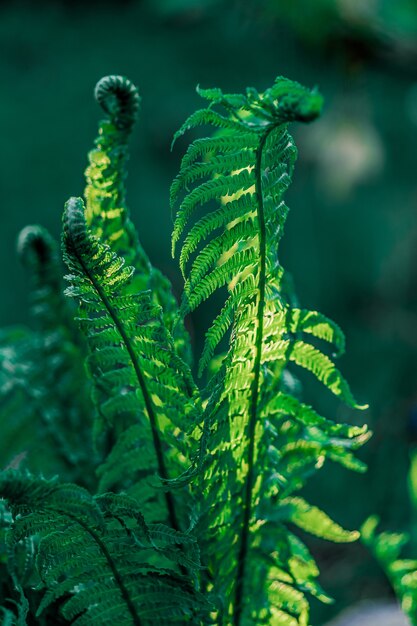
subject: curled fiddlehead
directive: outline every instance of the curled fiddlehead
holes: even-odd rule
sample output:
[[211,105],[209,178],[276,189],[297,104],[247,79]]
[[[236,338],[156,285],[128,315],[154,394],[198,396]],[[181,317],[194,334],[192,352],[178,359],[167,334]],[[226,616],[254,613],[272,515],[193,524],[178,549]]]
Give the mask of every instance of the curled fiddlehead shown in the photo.
[[133,83],[128,79],[122,76],[114,75],[109,75],[101,79],[97,84],[95,88],[95,97],[97,101],[108,114],[118,128],[129,132],[137,119],[140,107],[140,97],[137,89]]

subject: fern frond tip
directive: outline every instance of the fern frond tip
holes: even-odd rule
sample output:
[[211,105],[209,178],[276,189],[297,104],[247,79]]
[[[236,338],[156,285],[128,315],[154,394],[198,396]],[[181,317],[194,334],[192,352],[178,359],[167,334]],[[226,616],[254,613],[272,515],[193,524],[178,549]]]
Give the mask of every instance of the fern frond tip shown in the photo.
[[296,82],[282,77],[277,77],[273,86],[269,91],[268,98],[274,98],[274,104],[280,116],[289,121],[311,122],[320,116],[323,107],[324,101],[323,97],[316,87],[309,89]]
[[110,75],[102,78],[96,85],[94,94],[97,101],[103,109],[109,116],[112,122],[121,129],[130,130],[133,126],[138,116],[140,105],[140,97],[137,87],[130,80],[123,76],[115,75]]
[[22,230],[19,234],[17,242],[17,248],[18,254],[24,266],[28,267],[33,266],[38,267],[47,265],[57,262],[57,248],[54,240],[46,229],[38,225],[29,225]]

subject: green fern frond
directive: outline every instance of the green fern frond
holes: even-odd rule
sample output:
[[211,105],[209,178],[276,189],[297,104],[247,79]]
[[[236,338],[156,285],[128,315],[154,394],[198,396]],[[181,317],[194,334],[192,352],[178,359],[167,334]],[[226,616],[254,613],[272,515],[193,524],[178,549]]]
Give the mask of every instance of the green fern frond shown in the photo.
[[99,416],[96,426],[96,439],[107,438],[106,458],[98,471],[101,490],[126,488],[128,492],[140,498],[147,519],[161,521],[168,519],[174,529],[179,529],[180,523],[174,495],[162,487],[161,480],[173,478],[186,469],[192,460],[193,451],[188,433],[196,427],[199,419],[198,406],[198,394],[189,369],[175,352],[172,340],[162,321],[161,308],[153,302],[149,292],[132,294],[130,282],[135,269],[130,267],[106,245],[101,243],[87,231],[84,215],[84,206],[80,199],[72,199],[67,202],[64,217],[63,246],[65,260],[71,273],[67,278],[71,284],[66,293],[79,301],[79,322],[86,336],[90,351],[88,363],[95,388],[94,394]]
[[217,624],[239,626],[286,623],[301,626],[308,625],[308,604],[303,595],[306,590],[326,601],[317,581],[318,569],[302,542],[289,533],[286,523],[299,524],[302,529],[337,541],[353,541],[359,535],[345,531],[320,511],[294,495],[327,458],[362,472],[363,466],[351,453],[368,438],[366,431],[333,424],[284,392],[283,375],[291,362],[310,372],[334,394],[353,408],[358,406],[346,381],[327,354],[308,341],[313,338],[328,344],[337,355],[344,351],[344,337],[338,326],[321,314],[293,307],[286,297],[284,274],[276,253],[288,212],[283,197],[290,183],[297,152],[287,128],[289,121],[311,122],[321,111],[322,96],[286,79],[278,78],[273,87],[261,94],[249,88],[244,95],[224,94],[218,89],[198,91],[210,104],[189,118],[174,138],[193,127],[207,125],[222,129],[222,135],[193,143],[186,153],[179,174],[171,189],[172,207],[178,205],[173,234],[173,252],[183,238],[180,263],[186,282],[180,311],[185,317],[219,289],[227,287],[228,295],[224,307],[208,331],[200,365],[200,372],[209,364],[221,339],[231,330],[229,350],[210,389],[206,413],[211,432],[208,442],[208,459],[200,489],[206,496],[201,505],[200,534],[207,537],[203,550],[210,571],[206,584],[218,601]]
[[[176,211],[173,239],[186,285],[179,308],[166,278],[151,265],[130,218],[126,200],[128,142],[139,110],[140,98],[133,84],[121,76],[108,76],[98,83],[95,96],[105,113],[87,171],[86,204],[74,197],[65,206],[62,244],[70,299],[63,298],[56,243],[42,227],[27,227],[19,239],[19,252],[32,277],[34,331],[17,327],[0,332],[0,401],[7,424],[0,446],[0,614],[4,624],[153,625],[177,624],[229,626],[309,626],[309,596],[331,603],[318,581],[319,569],[304,540],[304,533],[340,543],[355,541],[360,533],[346,530],[303,496],[303,487],[329,461],[362,473],[365,467],[355,454],[370,436],[367,428],[340,424],[324,417],[301,399],[301,385],[296,376],[299,370],[311,375],[348,407],[360,409],[334,359],[345,351],[345,338],[338,325],[322,314],[299,307],[291,280],[280,264],[278,249],[288,212],[284,198],[294,171],[296,148],[287,126],[293,121],[310,122],[321,113],[321,94],[281,77],[263,93],[248,88],[244,94],[225,94],[219,89],[197,89],[208,105],[187,119],[173,140],[192,128],[208,126],[214,134],[190,144],[171,189],[171,205]],[[182,320],[219,291],[226,295],[224,304],[208,330],[199,365],[200,376],[208,368],[208,383],[200,393],[190,371],[190,342]],[[415,562],[398,559],[402,538],[388,538],[387,566],[407,610],[415,612]],[[36,477],[19,469],[20,465],[63,476],[64,482]]]
[[73,321],[73,305],[64,296],[57,245],[46,230],[38,226],[28,226],[19,235],[18,252],[29,275],[31,284],[31,309],[34,331],[16,328],[3,332],[0,341],[0,393],[4,425],[0,450],[0,463],[3,467],[19,454],[32,470],[49,468],[44,464],[46,451],[49,445],[52,451],[49,457],[51,463],[50,472],[65,472],[68,478],[80,480],[84,484],[90,479],[93,459],[88,445],[90,434],[92,405],[89,397],[89,386],[85,379],[83,364],[85,349],[84,342]]
[[409,541],[409,536],[405,533],[376,532],[379,524],[379,517],[373,516],[366,520],[361,529],[362,542],[368,547],[382,567],[391,583],[397,597],[405,614],[409,617],[410,622],[413,626],[417,626],[417,559],[405,559],[401,557],[402,549]]
[[[128,142],[140,109],[140,97],[137,89],[131,81],[121,76],[106,76],[96,84],[95,95],[96,99],[108,116],[101,123],[95,149],[89,153],[89,165],[86,171],[87,186],[85,190],[86,208],[86,220],[91,232],[103,242],[109,245],[115,253],[124,258],[127,265],[134,267],[134,274],[131,281],[131,292],[136,293],[149,289],[155,302],[162,307],[164,322],[168,329],[173,331],[177,315],[178,306],[169,281],[159,270],[153,267],[140,243],[138,235],[127,208],[125,183],[127,175],[128,149]],[[182,323],[176,323],[175,328],[175,346],[178,354],[188,362],[191,363],[190,339]]]
[[61,484],[55,479],[49,481],[12,471],[0,473],[0,497],[6,500],[13,514],[13,522],[9,531],[9,542],[15,544],[26,537],[36,537],[38,544],[36,565],[44,595],[37,609],[38,618],[53,603],[59,602],[61,616],[73,624],[103,626],[112,624],[144,626],[156,624],[199,624],[206,608],[204,600],[177,571],[181,561],[186,559],[187,566],[200,567],[193,537],[159,525],[147,525],[135,501],[127,496],[108,493],[94,498],[85,490],[73,484]]
[[63,309],[69,305],[62,296],[62,289],[60,268],[59,247],[46,229],[40,226],[35,225],[25,227],[19,234],[17,245],[18,254],[30,277],[31,283],[32,315],[39,329],[49,330],[52,322],[51,316],[64,317]]

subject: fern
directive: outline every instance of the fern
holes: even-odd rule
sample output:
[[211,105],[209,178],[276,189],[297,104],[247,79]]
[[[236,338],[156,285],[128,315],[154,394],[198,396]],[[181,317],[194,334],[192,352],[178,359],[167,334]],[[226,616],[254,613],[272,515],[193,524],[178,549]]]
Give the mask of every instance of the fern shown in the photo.
[[[125,188],[129,138],[139,110],[139,93],[124,77],[109,76],[97,83],[96,99],[107,114],[89,158],[85,199],[71,197],[64,209],[62,247],[68,273],[64,300],[56,245],[43,228],[31,227],[22,234],[19,247],[34,280],[33,330],[15,327],[0,334],[0,391],[7,424],[5,441],[13,444],[13,451],[7,452],[0,477],[0,580],[6,579],[0,604],[4,623],[69,624],[186,624],[228,626],[309,626],[309,595],[331,602],[318,583],[319,569],[297,530],[332,541],[349,543],[360,535],[344,529],[302,496],[305,482],[329,460],[359,472],[366,469],[354,454],[370,435],[365,428],[339,424],[322,416],[301,400],[295,366],[312,373],[335,396],[355,409],[358,405],[333,359],[344,351],[344,335],[338,326],[323,314],[298,307],[290,278],[279,263],[277,251],[288,211],[283,198],[292,176],[297,151],[287,126],[291,121],[311,122],[320,113],[322,100],[318,92],[281,78],[262,95],[250,88],[244,95],[225,95],[218,89],[198,90],[210,104],[192,115],[176,135],[205,124],[215,130],[209,137],[196,139],[187,150],[170,192],[175,215],[173,250],[181,243],[180,266],[186,282],[179,308],[166,278],[150,264],[128,213]],[[208,330],[198,370],[208,370],[207,385],[196,386],[183,319],[219,290],[226,294],[224,306]],[[31,433],[40,423],[48,434],[47,442],[60,459],[43,469],[47,476],[57,472],[61,478],[47,479],[22,470],[21,465],[39,471],[23,458]]]
[[417,559],[407,559],[401,558],[401,553],[405,545],[409,542],[409,538],[406,533],[375,532],[380,521],[378,517],[372,515],[363,525],[361,531],[363,542],[371,551],[387,575],[397,596],[401,603],[401,607],[410,620],[410,623],[415,626],[417,622]]
[[[92,409],[89,397],[90,390],[84,375],[83,361],[85,350],[84,343],[73,322],[73,309],[62,293],[62,279],[57,245],[46,230],[37,226],[29,226],[19,235],[18,252],[30,275],[32,285],[31,298],[31,315],[34,329],[15,328],[4,331],[0,341],[0,381],[3,404],[4,431],[2,445],[6,461],[11,462],[14,455],[23,455],[32,469],[47,469],[44,464],[45,450],[44,442],[45,437],[54,453],[55,461],[51,471],[61,471],[64,465],[72,478],[88,484],[91,479],[91,449],[86,445],[90,438],[90,424],[87,418]],[[30,442],[29,449],[22,447],[22,434]]]
[[[186,534],[181,534],[159,524],[147,525],[134,500],[124,495],[104,494],[94,498],[85,490],[73,484],[60,484],[55,480],[48,481],[8,471],[0,478],[0,495],[10,503],[14,518],[8,541],[13,545],[25,538],[36,536],[38,541],[37,566],[42,586],[45,592],[36,614],[40,615],[53,603],[60,602],[60,612],[67,621],[76,625],[96,624],[145,625],[173,623],[195,623],[205,604],[175,570],[179,562],[186,562],[188,567],[199,568],[195,539]],[[163,569],[154,566],[155,556],[162,558],[165,564]]]
[[227,286],[229,297],[208,332],[200,364],[200,373],[209,362],[219,342],[231,327],[229,350],[222,364],[223,374],[208,404],[207,416],[212,432],[205,475],[200,488],[207,496],[202,505],[201,535],[208,537],[206,547],[210,576],[206,584],[221,601],[218,624],[308,624],[308,605],[302,593],[306,590],[326,600],[314,579],[318,570],[302,543],[285,526],[288,522],[334,541],[352,541],[359,535],[342,530],[323,513],[292,494],[303,486],[306,478],[326,457],[361,470],[348,450],[357,448],[367,437],[364,429],[334,425],[288,394],[281,382],[286,366],[292,363],[310,371],[334,394],[353,407],[358,407],[344,378],[327,355],[307,341],[309,334],[333,345],[337,352],[344,350],[343,336],[338,326],[320,314],[291,307],[282,290],[283,271],[278,260],[277,249],[287,214],[283,196],[290,183],[297,151],[287,129],[290,121],[310,122],[321,112],[321,95],[280,77],[272,88],[261,94],[249,88],[245,95],[227,95],[216,89],[198,91],[210,104],[190,117],[175,137],[196,126],[210,125],[223,130],[223,135],[195,141],[188,150],[171,191],[171,204],[179,203],[173,233],[173,253],[182,236],[184,240],[179,261],[186,281],[180,313],[187,315],[219,289]]
[[[124,258],[127,264],[135,268],[131,284],[132,294],[150,288],[153,300],[162,307],[165,326],[171,331],[176,318],[177,303],[172,293],[170,284],[160,271],[152,266],[139,241],[138,235],[129,215],[126,200],[125,180],[127,175],[128,145],[129,138],[140,108],[140,98],[136,87],[126,78],[118,76],[108,76],[99,81],[95,90],[95,97],[108,116],[100,125],[96,148],[89,153],[89,166],[86,171],[87,186],[85,190],[86,208],[86,220],[93,234],[112,247],[115,252]],[[191,362],[190,342],[185,328],[178,324],[175,331],[175,346],[178,354],[187,361]]]
[[[409,533],[376,532],[380,521],[377,516],[370,516],[361,527],[362,541],[374,556],[389,580],[405,614],[409,617],[412,626],[417,626],[417,558],[411,559],[402,557],[403,550],[410,542],[415,551],[415,544],[416,532],[415,525],[412,525]],[[417,512],[417,454],[415,450],[411,456],[411,463],[408,482],[410,499],[415,519]]]
[[111,450],[98,470],[101,490],[125,487],[133,495],[140,496],[144,511],[160,522],[168,517],[173,528],[178,530],[180,526],[172,494],[164,489],[159,479],[167,480],[183,469],[189,453],[190,442],[184,437],[198,421],[197,405],[198,394],[189,369],[175,353],[172,340],[163,324],[160,306],[154,304],[148,291],[137,294],[131,294],[131,280],[135,269],[125,265],[124,260],[86,231],[83,202],[77,198],[67,202],[64,218],[63,243],[64,257],[71,273],[67,278],[71,284],[66,293],[78,299],[81,304],[79,322],[85,332],[90,349],[89,366],[95,389],[95,401],[99,409],[99,418],[96,425],[96,434],[109,434]]

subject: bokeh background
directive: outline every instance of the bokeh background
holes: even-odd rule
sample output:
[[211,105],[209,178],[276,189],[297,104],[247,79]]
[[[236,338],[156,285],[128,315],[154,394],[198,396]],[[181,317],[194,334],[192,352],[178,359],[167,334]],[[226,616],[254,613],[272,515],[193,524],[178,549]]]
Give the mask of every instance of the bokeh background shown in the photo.
[[[311,127],[293,128],[300,152],[293,185],[287,196],[290,212],[281,249],[281,262],[292,273],[301,304],[324,312],[338,322],[346,332],[348,351],[339,363],[359,400],[371,406],[365,413],[349,411],[332,402],[321,389],[305,380],[307,400],[336,418],[358,423],[366,420],[375,434],[361,456],[369,465],[368,474],[357,476],[330,466],[310,483],[309,496],[347,527],[358,527],[369,514],[378,513],[387,529],[412,531],[410,553],[417,557],[416,518],[411,506],[406,484],[410,457],[417,436],[417,0],[121,0],[113,1],[39,0],[35,3],[0,2],[0,324],[4,326],[27,321],[27,282],[14,252],[17,234],[27,223],[41,223],[59,237],[62,205],[69,196],[82,194],[87,151],[91,148],[100,114],[93,98],[94,84],[104,74],[122,73],[138,84],[143,98],[141,118],[132,140],[129,181],[129,205],[143,243],[153,262],[172,279],[176,293],[181,291],[181,277],[170,255],[171,218],[168,203],[170,181],[176,174],[185,141],[169,151],[173,132],[200,103],[194,87],[218,86],[227,91],[240,91],[249,85],[264,90],[281,74],[310,86],[318,85],[327,102],[322,118]],[[310,540],[323,571],[322,584],[338,600],[333,607],[313,606],[313,624],[322,624],[343,607],[361,599],[387,597],[392,593],[384,576],[360,544],[336,547]],[[203,308],[188,322],[197,351],[218,301]]]

